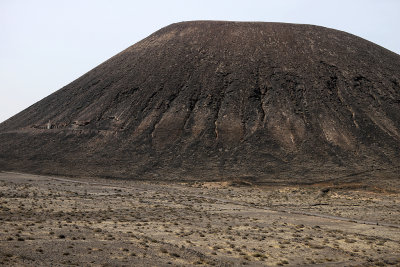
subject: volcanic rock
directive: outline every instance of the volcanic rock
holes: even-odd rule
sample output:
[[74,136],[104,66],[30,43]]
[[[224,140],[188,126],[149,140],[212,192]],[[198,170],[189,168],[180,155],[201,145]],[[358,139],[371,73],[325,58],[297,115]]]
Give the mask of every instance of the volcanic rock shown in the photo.
[[400,56],[364,39],[341,31],[310,25],[271,23],[195,21],[173,24],[160,30],[116,55],[61,89],[0,124],[0,169],[46,174],[93,176],[138,179],[222,180],[239,179],[255,182],[315,182],[397,168],[400,164]]

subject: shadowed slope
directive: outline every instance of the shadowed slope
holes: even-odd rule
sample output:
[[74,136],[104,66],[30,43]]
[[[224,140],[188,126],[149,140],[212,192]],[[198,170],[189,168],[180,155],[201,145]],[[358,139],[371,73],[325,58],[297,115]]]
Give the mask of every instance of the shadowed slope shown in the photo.
[[240,177],[261,181],[303,181],[328,179],[333,175],[346,175],[381,168],[389,168],[399,165],[400,135],[400,56],[370,42],[350,34],[317,26],[274,23],[256,23],[199,21],[173,24],[160,30],[113,57],[68,85],[6,121],[0,125],[0,169],[71,175],[91,175],[132,178],[187,179],[221,179]]

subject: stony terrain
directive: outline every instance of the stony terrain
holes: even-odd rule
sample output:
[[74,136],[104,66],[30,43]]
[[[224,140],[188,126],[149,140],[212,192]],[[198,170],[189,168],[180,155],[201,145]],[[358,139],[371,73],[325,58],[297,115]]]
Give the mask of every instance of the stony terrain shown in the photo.
[[277,23],[195,21],[169,25],[128,48],[64,87],[11,118],[0,124],[0,266],[180,266],[201,265],[234,266],[250,265],[375,266],[400,265],[400,56],[377,45],[351,34],[318,26]]
[[0,124],[0,170],[31,172],[45,174],[164,180],[218,180],[239,178],[252,182],[290,181],[308,183],[367,172],[379,179],[378,169],[398,169],[400,165],[400,56],[366,40],[341,31],[310,25],[270,23],[195,21],[173,24],[160,30],[116,55],[76,80],[6,121]]
[[0,178],[0,265],[5,266],[166,266],[214,265],[219,266],[291,266],[295,265],[318,266],[400,266],[400,185],[398,179],[382,181],[370,185],[354,181],[340,184],[330,183],[298,186],[290,185],[271,185],[253,186],[244,181],[171,183],[85,178],[71,178],[2,172]]

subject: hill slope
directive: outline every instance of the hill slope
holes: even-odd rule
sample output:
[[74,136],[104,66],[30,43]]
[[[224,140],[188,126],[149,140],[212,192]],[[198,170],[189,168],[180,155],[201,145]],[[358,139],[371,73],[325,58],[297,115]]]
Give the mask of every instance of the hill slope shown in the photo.
[[347,33],[317,26],[276,23],[259,23],[197,21],[173,24],[162,29],[123,51],[69,84],[6,121],[0,124],[0,169],[68,175],[89,175],[109,177],[170,179],[222,179],[241,178],[259,181],[293,181],[302,182],[328,179],[382,168],[389,169],[400,165],[400,56],[368,41]]

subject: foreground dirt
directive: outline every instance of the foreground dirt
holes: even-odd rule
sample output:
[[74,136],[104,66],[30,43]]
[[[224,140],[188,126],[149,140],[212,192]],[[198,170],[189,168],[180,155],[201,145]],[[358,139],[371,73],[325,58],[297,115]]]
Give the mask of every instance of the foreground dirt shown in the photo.
[[0,178],[0,265],[23,266],[88,266],[154,266],[175,265],[260,266],[264,265],[373,266],[400,265],[400,195],[389,183],[387,188],[368,187],[352,184],[342,185],[282,186],[278,187],[258,186],[225,182],[183,184],[93,179],[75,179],[2,172]]

